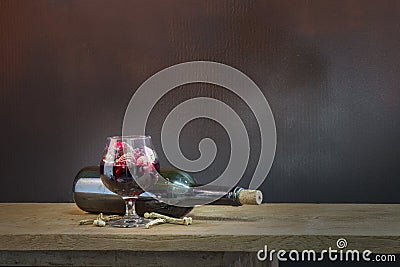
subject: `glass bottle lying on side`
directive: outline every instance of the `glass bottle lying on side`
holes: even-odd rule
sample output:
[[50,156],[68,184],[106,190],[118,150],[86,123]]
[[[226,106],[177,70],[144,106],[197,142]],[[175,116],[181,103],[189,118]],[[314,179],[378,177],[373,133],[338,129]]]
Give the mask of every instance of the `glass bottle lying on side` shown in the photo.
[[[78,172],[73,184],[73,195],[76,205],[81,209],[88,212],[97,213],[102,212],[108,214],[125,214],[125,204],[122,198],[109,190],[104,186],[100,178],[100,170],[99,166],[90,166],[82,169]],[[141,194],[136,202],[136,211],[141,217],[146,212],[155,212],[174,217],[183,217],[191,211],[194,207],[186,207],[170,205],[156,199],[150,194],[146,192]],[[240,187],[236,187],[220,198],[209,203],[209,205],[226,205],[230,206],[253,205],[258,205],[262,203],[263,196],[260,190],[248,190]],[[172,192],[178,196],[184,194],[184,189],[198,186],[195,180],[189,174],[179,170],[173,169],[161,169],[160,174],[171,183],[177,185],[176,190]],[[221,192],[215,191],[205,191],[201,194],[197,194],[196,198],[209,199],[215,199],[215,196],[221,195]]]

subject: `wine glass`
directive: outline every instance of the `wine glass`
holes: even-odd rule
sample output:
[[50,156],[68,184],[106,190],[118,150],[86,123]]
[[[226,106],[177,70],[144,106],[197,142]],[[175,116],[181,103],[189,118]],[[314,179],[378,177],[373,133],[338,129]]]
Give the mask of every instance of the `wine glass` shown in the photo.
[[153,146],[150,136],[134,135],[136,136],[120,136],[108,137],[103,156],[100,163],[100,176],[103,183],[109,190],[121,196],[124,200],[126,204],[126,214],[122,219],[110,221],[110,225],[116,227],[125,227],[130,228],[143,226],[149,222],[150,220],[139,217],[135,211],[135,202],[140,194],[153,186],[158,181],[159,163],[158,158]]

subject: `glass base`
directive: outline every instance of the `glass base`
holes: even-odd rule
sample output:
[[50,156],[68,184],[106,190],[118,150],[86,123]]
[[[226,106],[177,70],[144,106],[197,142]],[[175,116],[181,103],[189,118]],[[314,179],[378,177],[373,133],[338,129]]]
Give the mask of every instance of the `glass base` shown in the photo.
[[128,216],[124,216],[123,218],[116,220],[110,221],[109,224],[110,226],[115,227],[126,228],[130,228],[143,227],[152,220],[143,218],[138,216],[139,215],[130,215]]

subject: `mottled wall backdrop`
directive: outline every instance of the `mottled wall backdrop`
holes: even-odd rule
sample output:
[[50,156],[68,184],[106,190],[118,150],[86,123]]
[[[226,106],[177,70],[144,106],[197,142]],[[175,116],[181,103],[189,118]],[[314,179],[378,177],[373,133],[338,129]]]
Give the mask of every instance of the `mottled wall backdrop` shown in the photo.
[[[74,176],[82,166],[98,164],[107,136],[120,134],[125,109],[136,88],[157,71],[177,63],[195,60],[217,61],[239,69],[255,81],[268,100],[276,120],[278,141],[275,161],[267,179],[261,187],[267,202],[399,202],[400,174],[400,87],[400,1],[390,1],[137,1],[3,1],[0,5],[0,116],[1,125],[0,201],[72,201],[71,189]],[[251,111],[241,99],[226,89],[206,84],[192,84],[177,88],[169,93],[154,107],[147,130],[159,151],[162,167],[170,167],[161,150],[160,133],[162,122],[176,105],[195,96],[213,97],[227,103],[239,114],[246,125],[251,142],[252,155],[241,185],[246,186],[258,160],[260,140],[258,125]],[[230,155],[228,136],[221,126],[210,120],[196,119],[184,127],[181,136],[181,147],[186,156],[193,159],[199,156],[198,141],[207,136],[216,140],[219,151],[214,164],[203,172],[194,175],[199,182],[206,182],[222,173]]]

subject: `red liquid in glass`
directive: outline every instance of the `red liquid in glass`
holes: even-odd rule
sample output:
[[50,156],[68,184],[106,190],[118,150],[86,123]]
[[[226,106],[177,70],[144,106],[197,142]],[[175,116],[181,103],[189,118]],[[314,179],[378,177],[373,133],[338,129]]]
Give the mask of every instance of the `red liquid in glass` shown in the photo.
[[[151,164],[151,166],[131,166],[129,167],[125,164],[113,164],[115,165],[104,164],[103,159],[100,164],[100,177],[104,185],[111,191],[123,197],[133,197],[141,194],[144,190],[142,189],[143,185],[148,184],[150,185],[155,183],[158,178],[158,174],[153,170],[160,171],[160,166],[159,161],[156,161]],[[135,177],[144,177],[149,181],[141,181],[142,187],[138,185],[130,171],[134,172]]]

